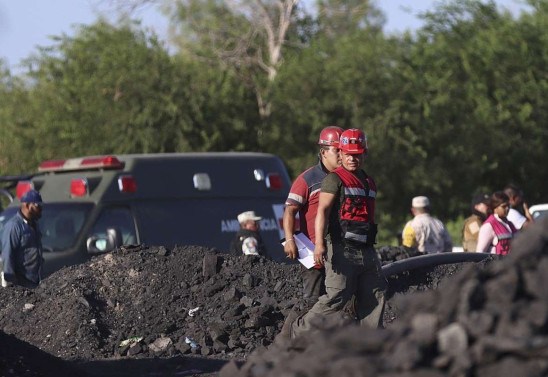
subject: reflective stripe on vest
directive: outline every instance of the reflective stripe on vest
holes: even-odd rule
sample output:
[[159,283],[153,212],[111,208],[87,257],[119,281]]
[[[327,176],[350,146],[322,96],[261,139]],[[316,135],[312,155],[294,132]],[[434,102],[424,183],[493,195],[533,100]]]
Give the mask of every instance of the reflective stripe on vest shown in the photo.
[[367,194],[365,190],[365,189],[358,188],[354,187],[345,187],[344,190],[345,195],[350,196],[362,196],[372,198],[376,198],[376,191],[374,191],[370,189],[369,189]]
[[344,191],[346,196],[366,196],[365,189],[353,187],[346,187],[345,185]]

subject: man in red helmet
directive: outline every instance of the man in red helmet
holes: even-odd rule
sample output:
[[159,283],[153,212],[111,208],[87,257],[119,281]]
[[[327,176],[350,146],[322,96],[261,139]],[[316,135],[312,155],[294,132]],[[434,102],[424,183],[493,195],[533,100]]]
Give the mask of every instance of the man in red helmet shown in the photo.
[[[374,248],[377,229],[374,218],[375,212],[376,184],[361,168],[367,153],[367,140],[364,133],[357,129],[350,129],[342,132],[339,145],[342,166],[329,173],[322,182],[315,225],[315,242],[314,259],[317,264],[326,265],[326,292],[307,313],[297,318],[291,325],[291,337],[295,338],[304,332],[320,327],[327,327],[349,321],[342,310],[355,294],[356,317],[360,324],[375,327],[381,327],[385,301],[384,296],[387,284],[381,270],[381,265]],[[326,233],[326,238],[319,236]]]
[[[285,206],[283,218],[283,226],[286,240],[284,250],[288,258],[296,259],[298,255],[296,244],[293,238],[296,215],[299,214],[299,228],[314,244],[315,240],[314,223],[317,211],[321,182],[327,174],[340,166],[339,149],[339,139],[344,129],[337,126],[327,126],[320,133],[318,143],[319,147],[318,163],[301,173],[295,180],[291,187]],[[311,307],[317,300],[319,296],[325,293],[325,269],[318,264],[317,268],[306,269],[303,265],[303,297],[306,301],[307,306]]]

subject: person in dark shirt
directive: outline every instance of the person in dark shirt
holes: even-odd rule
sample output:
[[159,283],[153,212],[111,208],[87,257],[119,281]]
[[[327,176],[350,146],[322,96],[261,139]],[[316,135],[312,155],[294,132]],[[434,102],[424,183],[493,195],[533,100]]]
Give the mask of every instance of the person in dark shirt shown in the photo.
[[[298,257],[297,247],[293,238],[298,216],[298,228],[315,244],[315,233],[314,226],[318,205],[321,183],[328,173],[340,166],[339,145],[340,136],[344,130],[337,126],[327,126],[320,133],[318,143],[319,147],[318,160],[317,164],[307,169],[298,176],[293,183],[285,203],[283,219],[283,228],[286,241],[284,247],[287,257],[294,260]],[[309,269],[302,267],[303,287],[303,297],[307,302],[307,306],[312,306],[325,291],[325,268],[319,265]]]
[[42,209],[42,198],[38,191],[32,189],[26,192],[21,198],[21,207],[17,214],[6,223],[2,236],[2,286],[5,287],[13,285],[17,285],[29,288],[33,288],[37,287],[41,279],[41,271],[44,260],[42,254],[41,234],[37,220],[41,217]]
[[266,255],[266,248],[260,234],[260,225],[259,221],[263,218],[256,215],[254,211],[247,211],[238,215],[238,221],[240,225],[240,229],[236,234],[231,243],[230,248],[230,252],[235,255]]

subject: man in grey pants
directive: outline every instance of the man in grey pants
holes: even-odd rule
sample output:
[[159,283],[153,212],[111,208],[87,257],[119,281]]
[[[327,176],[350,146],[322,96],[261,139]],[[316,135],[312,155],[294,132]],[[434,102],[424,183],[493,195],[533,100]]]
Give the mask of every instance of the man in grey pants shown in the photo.
[[328,327],[354,319],[345,317],[344,308],[355,294],[356,319],[363,325],[374,327],[381,327],[385,301],[386,280],[382,274],[381,265],[374,248],[377,229],[374,220],[376,189],[375,182],[361,168],[367,152],[367,141],[364,133],[357,129],[349,129],[342,133],[339,145],[341,154],[342,166],[330,173],[322,182],[315,224],[316,237],[314,255],[315,262],[326,266],[326,292],[307,313],[297,318],[291,325],[291,337],[295,338],[304,332],[319,328]]
[[[327,174],[340,166],[339,147],[339,139],[343,129],[336,126],[327,126],[320,133],[318,143],[319,147],[318,163],[301,173],[292,184],[285,206],[283,218],[283,227],[286,241],[284,248],[287,258],[297,259],[297,248],[293,238],[297,213],[299,217],[299,228],[314,244],[315,240],[314,223],[316,216],[321,183]],[[303,296],[309,309],[325,291],[325,269],[319,265],[309,269],[303,268]]]

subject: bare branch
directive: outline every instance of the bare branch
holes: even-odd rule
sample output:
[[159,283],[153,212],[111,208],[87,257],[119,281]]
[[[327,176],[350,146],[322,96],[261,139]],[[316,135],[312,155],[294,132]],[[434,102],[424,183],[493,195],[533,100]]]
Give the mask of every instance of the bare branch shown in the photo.
[[[192,7],[201,4],[192,0],[136,0],[97,0],[116,5],[118,11],[129,15],[133,14],[143,7],[150,5],[159,5],[172,15],[173,29],[180,36],[179,43],[185,53],[192,53],[192,47],[209,45],[209,55],[217,58],[217,63],[233,67],[242,76],[247,75],[244,81],[254,89],[261,116],[266,116],[270,113],[269,96],[269,86],[276,78],[283,59],[283,50],[292,21],[292,17],[299,0],[219,0],[219,14],[207,13],[195,15],[188,11],[181,20],[178,10]],[[238,22],[244,20],[242,31],[231,30],[232,22]],[[223,14],[227,9],[234,16],[227,21]],[[263,71],[268,83],[260,76],[256,76]],[[208,17],[211,23],[203,22],[203,16]]]

